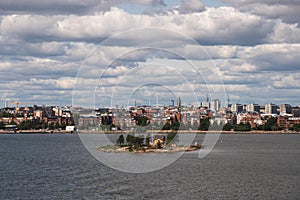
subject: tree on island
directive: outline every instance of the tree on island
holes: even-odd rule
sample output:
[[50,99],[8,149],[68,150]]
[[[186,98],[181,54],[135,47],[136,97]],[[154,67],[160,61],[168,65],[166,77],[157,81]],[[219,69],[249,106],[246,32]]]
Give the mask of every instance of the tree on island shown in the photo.
[[124,141],[124,136],[122,135],[120,135],[117,141],[117,144],[121,146],[122,145],[124,144],[125,140]]
[[174,122],[171,127],[172,130],[179,130],[181,125],[179,122]]
[[149,133],[146,137],[145,144],[146,146],[150,146],[150,137]]
[[178,136],[177,137],[177,132],[171,131],[173,132],[169,132],[167,133],[166,142],[165,141],[166,145],[167,145],[173,141],[175,141],[176,140]]
[[211,129],[209,130],[214,130],[219,131],[223,130],[223,126],[224,126],[222,121],[219,122],[219,123],[216,121],[214,121],[212,125],[213,126],[208,127]]
[[137,116],[136,119],[136,124],[139,126],[147,126],[149,124],[148,119],[146,116]]
[[126,138],[126,141],[127,145],[132,146],[134,146],[135,150],[136,149],[142,146],[143,142],[144,142],[144,138],[136,137],[130,134],[128,134]]
[[205,131],[207,131],[209,129],[210,123],[210,118],[204,118],[206,119],[202,119],[198,128],[198,130]]
[[192,127],[190,127],[194,130],[196,130],[200,127],[199,126],[197,121],[194,121]]
[[170,130],[171,129],[171,125],[170,122],[166,122],[162,128],[162,130]]
[[157,143],[157,148],[160,149],[162,148],[162,145],[159,139]]
[[188,130],[192,128],[192,125],[190,121],[188,121],[185,126],[185,129]]

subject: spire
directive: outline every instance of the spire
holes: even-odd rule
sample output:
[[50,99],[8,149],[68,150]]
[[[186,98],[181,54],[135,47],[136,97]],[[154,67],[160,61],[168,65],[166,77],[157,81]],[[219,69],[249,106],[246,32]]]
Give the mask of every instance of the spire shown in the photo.
[[206,102],[209,102],[209,95],[207,93]]

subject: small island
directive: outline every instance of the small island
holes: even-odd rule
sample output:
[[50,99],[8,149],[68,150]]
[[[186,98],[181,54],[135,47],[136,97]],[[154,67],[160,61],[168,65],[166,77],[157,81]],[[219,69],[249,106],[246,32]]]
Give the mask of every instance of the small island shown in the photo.
[[170,132],[165,135],[162,133],[150,136],[148,133],[145,138],[145,135],[141,134],[137,136],[133,134],[128,134],[125,140],[124,135],[120,135],[116,142],[116,145],[102,147],[98,147],[97,149],[104,152],[113,153],[127,152],[140,153],[169,153],[174,152],[195,151],[201,149],[202,145],[201,145],[196,142],[193,144],[186,146],[178,145],[176,144],[177,138],[177,132]]

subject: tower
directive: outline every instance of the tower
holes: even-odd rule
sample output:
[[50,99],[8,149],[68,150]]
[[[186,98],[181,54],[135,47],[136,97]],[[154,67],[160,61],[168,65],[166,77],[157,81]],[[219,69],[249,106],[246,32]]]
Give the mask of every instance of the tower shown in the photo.
[[206,98],[206,102],[209,102],[209,95],[207,94]]
[[181,101],[180,97],[178,97],[177,102],[177,108],[179,112],[181,109]]
[[227,108],[231,107],[230,106],[230,98],[228,94],[227,104]]
[[181,122],[181,99],[182,98],[178,97],[177,102],[177,107],[178,113],[177,118],[178,122]]

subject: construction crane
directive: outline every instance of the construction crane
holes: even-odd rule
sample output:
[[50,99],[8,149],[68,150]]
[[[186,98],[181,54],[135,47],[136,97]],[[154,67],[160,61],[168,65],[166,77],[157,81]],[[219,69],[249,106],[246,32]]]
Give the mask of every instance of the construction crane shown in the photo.
[[20,102],[12,102],[10,103],[16,106],[16,110],[19,110],[19,106]]
[[28,104],[28,102],[19,102],[15,101],[17,102],[11,102],[11,104],[14,104],[16,108],[16,110],[19,110],[19,106],[21,103],[24,104]]
[[7,108],[8,107],[8,103],[9,99],[5,98],[2,98],[2,100],[4,103],[4,107]]

